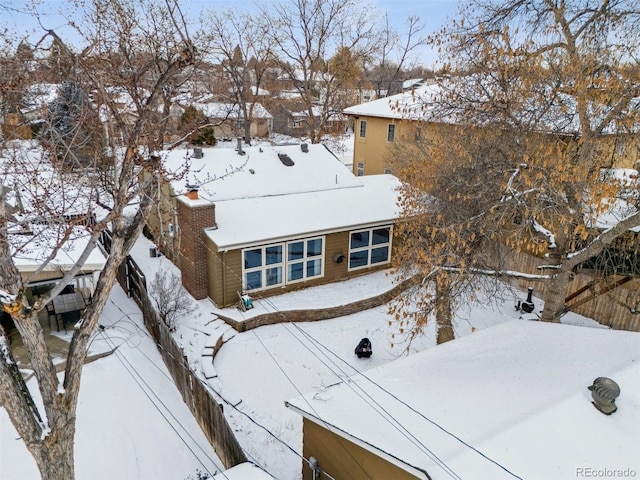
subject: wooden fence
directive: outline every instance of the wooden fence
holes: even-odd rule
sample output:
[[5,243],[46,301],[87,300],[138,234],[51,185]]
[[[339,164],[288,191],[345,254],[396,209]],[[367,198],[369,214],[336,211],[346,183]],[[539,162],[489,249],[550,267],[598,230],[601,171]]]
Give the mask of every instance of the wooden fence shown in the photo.
[[[226,468],[230,468],[236,465],[248,461],[241,447],[226,420],[222,407],[212,395],[208,387],[190,368],[188,359],[158,315],[147,292],[146,280],[142,271],[131,257],[127,256],[120,268],[117,277],[119,283],[129,296],[134,299],[142,311],[145,325],[157,344],[164,362],[185,402],[218,456]],[[101,241],[104,249],[109,252],[111,243],[111,238],[108,232],[102,236]]]
[[[636,278],[627,283],[582,304],[575,308],[569,308],[573,312],[586,316],[614,329],[634,331],[640,331],[640,279]],[[530,255],[519,253],[502,246],[496,246],[493,253],[501,259],[505,270],[511,270],[534,274],[548,274],[549,270],[542,270],[537,267],[551,263],[548,259],[540,258]],[[577,292],[593,282],[596,277],[586,272],[577,272],[571,282],[569,288],[569,294]],[[548,288],[547,282],[527,279],[520,279],[510,282],[523,289],[532,286],[535,295],[542,296]],[[591,294],[592,289],[588,288],[573,301],[568,303],[569,307],[578,300]],[[636,305],[635,311],[632,305]]]
[[162,323],[145,290],[141,290],[140,299],[134,297],[140,306],[143,314],[145,325],[157,343],[164,362],[184,400],[194,416],[225,467],[228,468],[247,461],[246,457],[224,415],[222,407],[212,395],[207,385],[190,369],[188,361],[182,350],[175,341],[168,328]]

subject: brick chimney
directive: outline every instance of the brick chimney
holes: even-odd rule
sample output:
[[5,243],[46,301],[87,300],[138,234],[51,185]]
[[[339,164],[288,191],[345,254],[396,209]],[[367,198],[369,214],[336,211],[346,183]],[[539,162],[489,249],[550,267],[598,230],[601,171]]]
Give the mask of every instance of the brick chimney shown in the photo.
[[216,226],[215,217],[215,205],[211,203],[197,206],[190,205],[190,201],[178,198],[177,205],[178,222],[180,227],[180,249],[178,262],[182,275],[182,283],[185,288],[196,300],[208,298],[208,255],[204,230]]

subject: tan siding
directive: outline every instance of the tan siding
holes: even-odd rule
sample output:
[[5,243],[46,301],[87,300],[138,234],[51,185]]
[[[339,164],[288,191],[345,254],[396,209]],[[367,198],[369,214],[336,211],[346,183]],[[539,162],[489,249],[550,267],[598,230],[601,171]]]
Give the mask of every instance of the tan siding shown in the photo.
[[242,254],[241,250],[232,250],[221,254],[223,259],[223,269],[222,274],[224,279],[223,292],[224,298],[222,298],[215,303],[226,306],[235,304],[239,301],[237,294],[242,288]]
[[[390,267],[389,263],[348,272],[349,232],[339,232],[325,236],[324,276],[283,286],[279,286],[269,289],[256,291],[251,294],[255,298],[266,297],[279,294],[359,276]],[[229,306],[235,304],[238,300],[237,293],[242,287],[242,250],[232,250],[224,254],[217,254],[218,258],[227,255],[224,261],[225,267],[221,274],[225,276],[224,281],[226,285],[225,290],[226,297],[216,288],[211,285],[209,287],[210,294],[215,303],[221,306]],[[341,263],[334,262],[334,255],[339,253],[345,256]],[[210,260],[211,271],[216,273],[216,278],[220,278],[217,274],[214,263]]]
[[[318,465],[322,470],[338,480],[415,480],[419,478],[392,464],[380,457],[310,421],[305,418],[303,422],[303,454],[305,458],[315,457],[318,461]],[[303,461],[303,480],[312,480],[312,473],[307,463]]]

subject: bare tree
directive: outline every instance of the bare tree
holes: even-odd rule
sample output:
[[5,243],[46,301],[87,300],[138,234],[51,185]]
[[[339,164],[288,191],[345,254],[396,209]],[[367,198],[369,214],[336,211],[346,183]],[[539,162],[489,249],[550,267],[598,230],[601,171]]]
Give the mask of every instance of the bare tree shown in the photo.
[[269,20],[269,30],[275,42],[274,52],[285,80],[289,82],[298,94],[302,107],[305,111],[308,134],[312,143],[318,143],[324,133],[331,118],[347,106],[340,102],[341,94],[351,86],[329,60],[345,48],[350,52],[350,60],[353,64],[362,66],[366,59],[375,51],[379,38],[374,10],[371,5],[353,0],[297,0],[289,3],[279,3],[263,13]]
[[[132,247],[143,227],[152,206],[162,165],[155,152],[154,133],[162,89],[183,69],[194,62],[197,51],[190,39],[177,1],[93,0],[82,4],[87,17],[77,23],[79,32],[84,36],[86,48],[74,56],[77,79],[85,90],[93,93],[95,102],[100,105],[102,117],[121,132],[121,144],[112,136],[104,153],[105,165],[98,173],[83,172],[82,181],[69,179],[66,173],[53,169],[47,177],[47,185],[42,185],[42,171],[49,157],[20,149],[3,150],[8,172],[22,179],[26,192],[30,192],[34,201],[24,213],[10,212],[6,207],[13,190],[7,185],[0,186],[0,301],[3,311],[11,315],[26,348],[42,400],[42,412],[36,405],[14,361],[4,333],[0,333],[0,403],[7,411],[12,422],[37,464],[43,479],[74,479],[74,441],[77,403],[83,364],[87,354],[88,344],[115,280],[118,267]],[[113,242],[90,302],[74,328],[63,376],[58,378],[38,317],[39,312],[71,282],[97,244],[100,234],[107,229],[113,231]],[[47,268],[57,253],[78,237],[85,239],[86,247],[75,264],[65,272],[52,289],[41,297],[30,300],[25,287],[28,282],[19,272],[15,260],[17,252],[29,253],[29,246],[39,242],[48,248],[49,254],[42,258],[37,271]],[[70,222],[64,207],[83,201],[86,215]],[[128,93],[130,103],[126,108],[116,103],[111,94],[114,87]],[[54,31],[48,30],[42,40],[54,39],[60,48],[71,50]],[[135,198],[140,202],[134,216],[126,216],[125,209]],[[64,200],[70,191],[74,192],[72,202],[61,204],[55,200],[54,191]],[[137,175],[141,168],[149,172],[149,181],[138,183]],[[32,233],[30,237],[17,235],[18,229],[32,225]],[[106,210],[97,208],[95,199],[99,191]],[[24,165],[36,162],[36,166],[27,171]],[[62,141],[74,142],[72,137]]]
[[377,97],[391,95],[399,92],[398,83],[405,79],[406,72],[416,67],[419,61],[420,48],[428,45],[428,39],[425,33],[425,25],[418,16],[409,16],[406,21],[406,30],[402,35],[390,26],[387,13],[384,18],[384,27],[381,33],[381,39],[376,53],[366,67],[366,75],[374,86]]
[[211,46],[213,55],[220,60],[231,86],[233,98],[238,110],[243,129],[242,133],[246,144],[250,144],[251,136],[251,125],[254,109],[272,53],[272,39],[267,29],[267,24],[260,13],[240,12],[231,9],[224,12],[210,11],[205,21],[208,33],[208,39]]
[[192,314],[195,310],[192,299],[182,285],[180,277],[165,270],[158,270],[155,275],[150,292],[156,304],[159,316],[171,332],[175,332],[177,328],[179,320],[182,316]]
[[[462,20],[436,39],[447,54],[453,75],[441,81],[440,95],[420,107],[426,118],[443,126],[420,145],[405,145],[403,154],[396,153],[395,172],[408,183],[402,192],[404,211],[412,220],[403,224],[402,266],[427,278],[435,272],[446,272],[454,294],[467,284],[477,288],[479,278],[525,277],[546,283],[542,321],[558,321],[566,311],[565,300],[573,273],[585,262],[604,253],[640,225],[637,186],[629,188],[629,180],[611,181],[605,177],[619,166],[632,166],[640,122],[638,60],[637,54],[640,43],[637,26],[640,19],[637,7],[623,0],[585,2],[538,0],[498,2],[483,0],[471,2],[462,12]],[[500,243],[516,251],[547,257],[547,268],[533,275],[505,270],[501,255],[491,247]],[[432,312],[433,298],[424,293],[418,303],[400,305],[399,311]],[[425,324],[422,316],[417,324]]]

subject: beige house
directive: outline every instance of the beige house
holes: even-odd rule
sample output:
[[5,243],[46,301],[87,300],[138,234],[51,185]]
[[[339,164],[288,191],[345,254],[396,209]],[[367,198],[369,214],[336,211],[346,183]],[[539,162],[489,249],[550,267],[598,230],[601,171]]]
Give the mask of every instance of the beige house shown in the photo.
[[[435,84],[417,86],[399,94],[346,108],[343,113],[352,118],[354,127],[354,150],[353,171],[355,175],[362,175],[392,173],[389,164],[390,147],[399,140],[414,142],[426,141],[430,138],[447,138],[455,141],[458,126],[445,120],[439,122],[433,121],[430,109],[440,92],[440,87]],[[608,166],[632,168],[638,169],[640,160],[640,144],[637,134],[611,134],[603,137],[599,154]],[[565,141],[573,139],[573,125],[563,126],[561,131],[557,132],[557,137]]]
[[[303,416],[303,446],[302,479],[307,480],[326,478],[357,480],[437,480],[454,478],[504,480],[524,479],[563,479],[592,476],[601,469],[619,469],[618,476],[634,476],[640,469],[640,458],[637,454],[640,435],[640,340],[637,333],[582,326],[545,323],[519,319],[501,324],[392,362],[337,384],[320,388],[308,395],[286,402],[286,406]],[[591,387],[595,379],[604,376],[612,378],[620,388],[616,412],[607,415],[594,408]],[[360,370],[366,369],[367,360],[353,359]]]
[[195,155],[193,150],[172,151],[167,159],[168,172],[178,172],[187,161],[191,167],[186,179],[166,183],[148,225],[148,233],[181,270],[183,284],[196,299],[210,297],[219,307],[237,304],[239,292],[247,292],[253,296],[265,296],[352,277],[390,266],[393,248],[393,225],[399,213],[396,203],[398,180],[390,174],[357,179],[324,145],[297,145],[248,147],[239,152],[231,148],[215,147],[201,150]]

